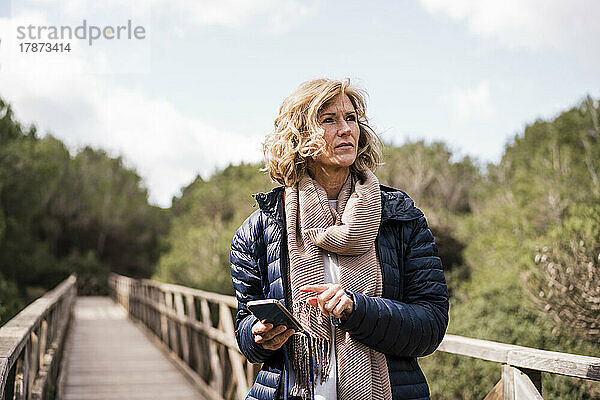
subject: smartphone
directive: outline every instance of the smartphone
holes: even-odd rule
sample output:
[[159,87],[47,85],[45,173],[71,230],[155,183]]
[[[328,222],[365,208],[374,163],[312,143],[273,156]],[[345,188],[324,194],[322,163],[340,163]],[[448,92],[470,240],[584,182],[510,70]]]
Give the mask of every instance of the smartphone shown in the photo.
[[293,316],[291,312],[284,307],[277,299],[266,299],[264,300],[256,300],[247,302],[247,307],[250,312],[260,320],[265,320],[275,326],[280,325],[284,325],[289,329],[293,329],[297,332],[302,332],[303,330],[302,326],[298,320]]

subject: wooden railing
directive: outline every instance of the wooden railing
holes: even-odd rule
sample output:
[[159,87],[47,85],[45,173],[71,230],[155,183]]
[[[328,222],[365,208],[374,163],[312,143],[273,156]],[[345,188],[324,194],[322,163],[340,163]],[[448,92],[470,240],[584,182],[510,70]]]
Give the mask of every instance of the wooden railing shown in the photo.
[[239,351],[234,334],[234,318],[237,308],[237,302],[235,298],[185,287],[148,280],[136,280],[111,273],[109,280],[113,298],[125,308],[133,320],[140,322],[147,332],[152,334],[158,344],[208,399],[245,399],[260,366],[249,363]]
[[17,399],[34,400],[47,398],[47,394],[53,390],[56,380],[65,337],[67,332],[76,295],[76,280],[75,276],[71,276],[54,289],[35,301],[0,328],[0,400],[10,400]]
[[[233,318],[237,305],[236,298],[148,280],[136,280],[112,274],[110,281],[115,299],[125,307],[133,318],[141,322],[156,336],[175,361],[210,399],[244,398],[257,372],[257,366],[248,363],[239,351],[234,337]],[[586,379],[600,381],[600,358],[554,352],[452,335],[446,335],[437,351],[446,352],[501,363],[501,379],[484,399],[525,400],[541,399],[541,373],[545,372]]]
[[437,350],[450,353],[472,357],[495,362],[502,364],[501,379],[487,396],[485,400],[500,399],[518,400],[523,399],[542,399],[541,380],[541,373],[546,372],[591,380],[600,381],[600,358],[548,351],[507,344],[452,335],[447,334]]

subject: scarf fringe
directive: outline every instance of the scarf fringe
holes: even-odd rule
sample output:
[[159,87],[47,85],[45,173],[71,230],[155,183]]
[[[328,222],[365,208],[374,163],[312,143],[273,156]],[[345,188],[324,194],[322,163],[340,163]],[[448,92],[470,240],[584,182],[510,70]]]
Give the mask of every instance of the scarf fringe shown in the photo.
[[315,381],[320,378],[320,383],[325,382],[329,377],[331,366],[330,360],[331,342],[323,338],[312,338],[312,344],[313,350],[312,354],[308,355],[308,340],[305,335],[295,335],[291,343],[293,357],[292,361],[296,377],[295,383],[292,389],[292,394],[301,396],[304,393],[308,393],[310,385],[310,378],[309,355],[313,360],[313,364],[315,368]]
[[[330,360],[332,348],[331,331],[331,326],[329,318],[324,316],[319,309],[312,307],[303,301],[293,305],[294,314],[306,328],[312,339],[312,354],[308,355],[308,340],[305,335],[293,335],[291,342],[291,350],[293,367],[296,373],[296,381],[292,393],[299,395],[304,390],[308,390],[310,383],[310,371],[309,356],[312,358],[316,379],[320,379],[321,383],[325,382],[329,377],[331,366]],[[318,321],[318,327],[327,329],[323,332],[319,332],[315,331],[310,327],[314,326],[307,322],[312,321]]]

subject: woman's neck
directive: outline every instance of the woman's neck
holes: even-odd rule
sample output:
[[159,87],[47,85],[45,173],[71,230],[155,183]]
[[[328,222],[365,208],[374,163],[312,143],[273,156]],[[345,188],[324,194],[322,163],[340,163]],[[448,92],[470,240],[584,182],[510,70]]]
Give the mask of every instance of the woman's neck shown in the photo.
[[328,199],[337,199],[338,195],[350,172],[350,167],[336,168],[328,168],[322,165],[312,165],[308,164],[308,172],[321,186],[326,191]]

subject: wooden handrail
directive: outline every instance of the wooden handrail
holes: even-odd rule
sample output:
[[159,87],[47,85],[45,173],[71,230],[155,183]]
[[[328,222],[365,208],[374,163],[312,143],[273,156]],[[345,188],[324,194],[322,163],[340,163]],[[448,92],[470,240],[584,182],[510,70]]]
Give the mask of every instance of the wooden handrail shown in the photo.
[[[110,283],[115,299],[127,309],[131,317],[139,321],[161,341],[166,349],[206,396],[212,399],[227,400],[245,397],[258,371],[258,366],[249,363],[240,352],[235,341],[233,318],[237,308],[236,298],[181,286],[148,280],[136,280],[112,273]],[[541,399],[541,373],[546,372],[592,380],[600,380],[600,358],[555,352],[447,334],[436,351],[451,353],[501,363],[501,379],[485,399]]]
[[593,380],[600,380],[600,358],[556,352],[549,351],[483,340],[470,338],[447,334],[437,350],[450,353],[467,356],[533,370]]
[[44,399],[50,386],[56,381],[58,368],[76,294],[76,278],[72,275],[55,288],[36,300],[17,315],[0,328],[0,400],[27,399]]
[[210,399],[222,400],[245,398],[260,367],[247,361],[239,351],[234,334],[234,316],[237,310],[237,300],[233,297],[180,286],[143,279],[137,280],[111,273],[109,280],[112,297],[127,310],[131,318],[139,323],[154,337],[161,348],[170,355],[171,360],[194,382],[203,395]]
[[447,334],[436,351],[446,352],[495,362],[502,363],[501,379],[485,399],[508,399],[512,400],[527,399],[542,399],[541,373],[546,372],[591,380],[600,381],[600,358],[549,351],[453,335]]

